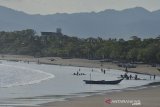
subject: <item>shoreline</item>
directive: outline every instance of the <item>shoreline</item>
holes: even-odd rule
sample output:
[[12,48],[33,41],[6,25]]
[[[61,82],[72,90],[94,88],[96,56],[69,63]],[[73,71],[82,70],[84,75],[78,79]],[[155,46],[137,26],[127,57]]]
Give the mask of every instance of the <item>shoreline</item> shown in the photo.
[[[34,106],[41,107],[76,107],[71,104],[72,102],[74,105],[77,104],[77,100],[78,102],[83,100],[84,101],[86,101],[83,99],[87,99],[87,100],[91,101],[91,99],[98,98],[98,99],[104,97],[104,101],[105,100],[105,95],[107,96],[109,95],[112,99],[112,97],[115,98],[114,96],[118,95],[116,94],[120,94],[122,95],[124,93],[132,93],[136,92],[140,94],[142,93],[139,93],[147,90],[148,91],[156,89],[160,90],[160,81],[158,82],[153,82],[145,85],[133,87],[129,87],[122,89],[116,89],[106,90],[94,92],[88,93],[90,92],[85,93],[75,93],[75,95],[68,95],[68,97],[66,98],[60,99],[62,100],[48,102],[34,105],[32,106],[15,106],[18,107],[36,107]],[[128,105],[126,106],[125,105],[121,106],[120,106],[117,105],[112,107],[129,107]],[[90,106],[86,105],[88,106],[83,106],[86,107],[98,107],[96,106]],[[77,105],[79,106],[75,106],[77,107],[81,107],[81,105]],[[82,96],[78,96],[81,94],[82,94]],[[65,105],[69,103],[70,103],[69,105]],[[103,107],[105,107],[109,106],[107,105],[105,106]],[[130,106],[133,107],[133,105]],[[17,98],[20,99],[22,98]],[[83,102],[81,102],[81,103],[82,104]],[[149,107],[151,106],[146,106]],[[80,94],[78,95],[76,94]],[[160,95],[159,93],[158,95]],[[118,100],[120,100],[119,98]],[[131,100],[133,100],[132,98]],[[104,103],[106,102],[102,102]],[[156,105],[155,107],[157,107]]]
[[[107,106],[104,101],[106,96],[112,98],[122,98],[119,96],[128,95],[124,98],[139,98],[142,100],[146,98],[140,93],[145,93],[146,95],[149,93],[153,93],[154,95],[150,95],[150,102],[153,106],[151,107],[156,107],[160,106],[159,101],[160,103],[160,100],[157,101],[157,96],[159,99],[160,95],[159,93],[160,87],[159,82],[157,83],[152,83],[148,86],[149,85],[139,86],[142,87],[148,87],[136,90],[128,90],[122,89],[122,91],[105,93],[107,95],[93,95],[85,97],[81,97],[67,98],[67,100],[65,101],[59,101],[51,102],[40,105],[40,107],[105,107]],[[31,62],[37,62],[41,64],[59,65],[66,66],[87,67],[90,68],[101,68],[101,64],[99,60],[95,60],[79,59],[63,59],[56,57],[51,57],[35,58],[31,56],[15,55],[4,55],[6,56],[2,58],[0,55],[0,60],[18,61]],[[128,69],[129,71],[133,71],[130,73],[136,73],[148,75],[160,75],[156,67],[152,67],[148,65],[144,64],[140,64],[135,68]],[[111,69],[123,70],[124,72],[124,68],[121,68],[116,65],[116,64],[107,62],[103,64],[102,68]],[[112,105],[108,105],[111,107],[129,107],[129,105],[128,104],[124,104],[116,105],[118,104],[114,104]],[[143,104],[146,105],[142,107],[148,107],[152,106],[145,101],[141,104],[145,103]],[[51,61],[51,59],[54,59],[54,61]],[[133,89],[136,87],[130,87]],[[155,102],[156,99],[156,104],[154,104]],[[131,94],[134,93],[136,94]],[[156,105],[159,104],[158,106]]]
[[[95,60],[81,59],[77,58],[69,59],[63,59],[59,57],[44,57],[36,58],[32,56],[20,55],[0,55],[0,60],[5,60],[18,62],[16,61],[23,61],[27,63],[33,62],[37,62],[39,64],[57,65],[64,66],[70,66],[81,67],[94,68],[98,68],[113,69],[125,71],[125,68],[121,67],[118,67],[117,64],[110,62],[103,62],[103,66],[101,66],[101,64],[100,60]],[[151,67],[151,65],[145,64],[137,64],[137,67],[135,68],[128,68],[128,72],[133,73],[148,75],[160,75],[160,71],[156,70],[159,69],[160,69],[160,67]]]
[[[156,89],[160,90],[160,81],[156,82],[149,83],[145,85],[133,87],[129,87],[122,89],[117,89],[105,90],[97,92],[91,92],[95,94],[90,94],[90,93],[84,96],[75,96],[70,98],[66,98],[62,101],[56,101],[40,104],[39,103],[38,107],[76,107],[72,105],[78,104],[77,103],[78,100],[78,102],[84,100],[82,101],[86,101],[83,99],[87,99],[88,101],[88,98],[90,102],[91,101],[90,99],[94,98],[98,98],[96,97],[101,98],[105,96],[103,94],[111,96],[112,97],[117,95],[115,94],[126,93],[126,92],[129,93],[143,91],[148,90],[152,90]],[[118,106],[112,106],[115,107],[128,107],[128,104],[127,106],[123,105],[124,106],[120,106],[116,105]],[[82,106],[85,107],[98,107],[96,106],[90,106],[86,105],[88,106]],[[82,107],[81,105],[77,105],[79,106],[75,106],[78,107]],[[107,105],[105,106],[103,107],[105,107],[109,106]],[[26,106],[29,107],[33,107],[31,106]],[[133,105],[130,106],[133,107]],[[82,94],[84,94],[83,92]],[[105,103],[104,101],[103,103]],[[110,107],[112,107],[111,105]],[[150,107],[149,105],[148,107]],[[155,107],[157,107],[156,105]],[[105,101],[105,98],[104,99]],[[81,103],[82,105],[82,102]]]

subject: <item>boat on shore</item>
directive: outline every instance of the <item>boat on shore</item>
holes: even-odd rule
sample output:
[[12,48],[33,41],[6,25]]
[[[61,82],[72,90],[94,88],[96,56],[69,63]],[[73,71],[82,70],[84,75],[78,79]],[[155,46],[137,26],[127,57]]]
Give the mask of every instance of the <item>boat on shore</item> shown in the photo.
[[122,77],[122,79],[110,81],[100,80],[97,81],[93,80],[82,80],[87,84],[109,84],[113,85],[118,84],[124,79]]

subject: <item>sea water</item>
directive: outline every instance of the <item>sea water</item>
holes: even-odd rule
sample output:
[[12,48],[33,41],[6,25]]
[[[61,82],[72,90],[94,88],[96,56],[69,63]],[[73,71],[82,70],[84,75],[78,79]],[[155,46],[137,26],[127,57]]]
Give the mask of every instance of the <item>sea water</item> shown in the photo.
[[[0,106],[16,106],[35,105],[53,101],[62,101],[68,98],[80,96],[85,96],[106,91],[110,91],[117,90],[117,91],[130,87],[135,87],[147,84],[153,82],[160,81],[160,77],[156,77],[156,80],[150,80],[150,76],[146,75],[142,75],[138,74],[138,77],[142,79],[147,79],[145,80],[123,80],[120,84],[114,85],[91,85],[85,84],[83,80],[87,80],[91,78],[93,80],[117,80],[120,75],[125,73],[122,71],[110,69],[106,69],[106,73],[101,72],[101,69],[97,68],[74,67],[70,66],[50,65],[31,63],[17,62],[5,61],[1,61],[0,68]],[[73,74],[78,72],[80,74],[86,74],[84,75],[80,75],[78,76]],[[133,76],[136,74],[131,73],[128,75],[132,74]]]

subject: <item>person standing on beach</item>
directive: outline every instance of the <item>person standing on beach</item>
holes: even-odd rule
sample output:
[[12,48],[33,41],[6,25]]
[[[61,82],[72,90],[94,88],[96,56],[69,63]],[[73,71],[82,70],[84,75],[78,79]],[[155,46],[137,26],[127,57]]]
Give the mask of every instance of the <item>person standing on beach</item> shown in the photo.
[[150,74],[150,81],[152,77],[151,76]]
[[104,70],[104,75],[106,72],[104,68]]
[[101,72],[103,72],[103,69],[101,67]]
[[156,76],[155,74],[154,77],[154,81],[156,77]]
[[135,80],[138,80],[138,75],[135,75]]
[[92,71],[93,73],[93,68]]
[[125,69],[125,72],[128,72],[127,66]]
[[126,80],[128,76],[126,72],[124,75],[124,78],[126,78]]
[[132,75],[130,75],[129,77],[130,81],[132,79]]

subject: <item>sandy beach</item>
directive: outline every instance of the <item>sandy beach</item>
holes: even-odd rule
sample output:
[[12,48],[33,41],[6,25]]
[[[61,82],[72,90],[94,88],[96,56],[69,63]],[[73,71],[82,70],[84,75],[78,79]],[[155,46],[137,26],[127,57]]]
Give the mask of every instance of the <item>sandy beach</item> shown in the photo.
[[[148,107],[160,107],[160,95],[159,90],[160,92],[160,87],[156,87],[148,86],[148,88],[137,90],[128,90],[120,92],[116,92],[106,93],[102,95],[98,95],[90,96],[91,97],[69,99],[66,101],[53,102],[41,105],[41,107],[109,107],[130,107],[134,105],[124,103],[122,104],[114,104],[116,103],[109,104],[105,102],[106,98],[108,99],[115,100],[137,100],[141,101],[141,104],[139,105],[135,105],[133,106]],[[35,58],[31,56],[11,55],[0,55],[0,59],[2,60],[19,61],[23,61],[28,62],[26,61],[32,62],[36,62],[46,64],[55,64],[69,66],[80,66],[93,68],[99,68],[102,66],[101,65],[100,61],[96,60],[78,59],[64,59],[57,57],[49,57],[39,58]],[[160,73],[157,69],[157,67],[151,67],[150,65],[142,64],[141,64],[136,67],[137,68],[128,69],[129,71],[141,73],[145,73],[153,75],[160,75]],[[121,68],[116,65],[116,64],[109,62],[105,62],[107,63],[103,63],[103,68],[114,69],[124,70],[124,68]]]
[[149,88],[134,91],[130,91],[116,92],[108,93],[101,95],[97,95],[84,98],[75,98],[68,101],[59,102],[55,102],[42,105],[40,106],[43,107],[135,107],[130,103],[119,103],[117,104],[113,103],[109,104],[105,102],[106,99],[117,100],[138,100],[142,103],[139,105],[135,105],[135,106],[142,107],[159,107],[160,105],[160,95],[159,90],[160,92],[160,87],[156,87],[156,88],[151,87]]
[[[82,67],[97,68],[102,68],[100,67],[110,69],[125,70],[125,68],[119,67],[114,63],[110,62],[104,62],[102,67],[101,65],[101,62],[98,60],[79,59],[78,58],[68,59],[64,59],[57,57],[46,57],[36,58],[32,56],[16,55],[0,55],[0,59],[2,60],[19,61],[23,61],[27,62],[27,61],[31,62],[35,62],[45,64],[53,64],[57,65],[72,66]],[[128,71],[140,73],[155,75],[160,75],[160,72],[156,69],[159,67],[151,67],[151,65],[143,64],[138,64],[136,68],[128,68]]]

